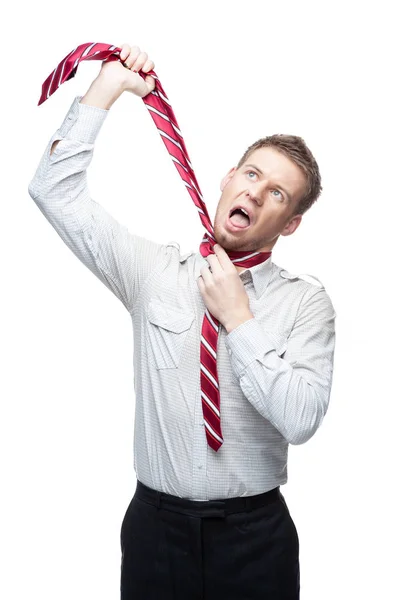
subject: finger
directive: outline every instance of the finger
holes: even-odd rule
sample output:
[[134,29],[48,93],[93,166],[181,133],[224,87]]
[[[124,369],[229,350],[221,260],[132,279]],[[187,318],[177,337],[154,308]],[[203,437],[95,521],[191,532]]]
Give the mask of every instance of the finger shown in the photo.
[[156,85],[156,81],[152,76],[148,75],[145,77],[145,81],[148,87],[148,93],[150,93],[154,90]]
[[206,259],[210,265],[213,274],[215,275],[220,274],[223,272],[223,268],[220,262],[218,257],[214,254],[209,254],[206,258]]
[[197,285],[200,291],[202,296],[204,296],[205,292],[205,285],[202,277],[200,275],[197,279]]
[[207,266],[205,266],[201,268],[200,272],[205,285],[206,286],[212,283],[213,282],[213,278],[212,274]]
[[147,53],[143,52],[141,52],[134,62],[132,66],[132,70],[139,72],[147,61],[148,57]]
[[228,270],[235,267],[231,260],[224,249],[218,244],[215,244],[213,248],[220,264],[221,266],[224,270]]
[[154,69],[155,65],[153,61],[149,59],[148,59],[143,66],[141,70],[144,72],[148,72]]
[[132,46],[128,55],[124,62],[126,67],[127,66],[130,70],[132,68],[136,60],[140,55],[141,51],[139,47],[137,46]]
[[121,49],[120,54],[120,58],[123,62],[126,59],[129,54],[130,50],[130,46],[126,43],[125,43],[120,46]]

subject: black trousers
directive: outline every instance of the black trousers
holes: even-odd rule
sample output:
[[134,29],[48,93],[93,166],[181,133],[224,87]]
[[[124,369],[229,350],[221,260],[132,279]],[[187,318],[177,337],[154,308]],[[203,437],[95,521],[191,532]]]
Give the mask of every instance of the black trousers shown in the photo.
[[121,600],[220,600],[225,598],[231,600],[299,600],[299,545],[297,531],[279,487],[257,496],[216,501],[199,502],[179,498],[155,491],[137,481],[137,488],[123,519],[120,537],[122,555],[121,564]]

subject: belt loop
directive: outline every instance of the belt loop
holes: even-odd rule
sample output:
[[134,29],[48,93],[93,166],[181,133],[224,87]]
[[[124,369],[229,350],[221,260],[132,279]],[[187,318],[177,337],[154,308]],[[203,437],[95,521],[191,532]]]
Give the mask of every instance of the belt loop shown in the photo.
[[161,506],[161,493],[160,491],[156,491],[156,497],[155,504],[157,509],[159,510]]
[[247,512],[251,510],[252,506],[251,499],[250,497],[245,497],[245,509]]

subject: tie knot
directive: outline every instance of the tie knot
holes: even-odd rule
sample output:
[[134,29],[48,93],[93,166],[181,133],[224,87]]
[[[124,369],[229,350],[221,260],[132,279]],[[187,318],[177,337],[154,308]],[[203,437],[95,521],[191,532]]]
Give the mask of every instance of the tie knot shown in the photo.
[[[250,251],[226,251],[230,259],[235,265],[235,266],[249,268],[265,261],[272,255],[271,251],[266,252]],[[206,233],[200,245],[200,252],[203,257],[206,257],[210,254],[214,254],[214,246],[216,242],[210,238]]]

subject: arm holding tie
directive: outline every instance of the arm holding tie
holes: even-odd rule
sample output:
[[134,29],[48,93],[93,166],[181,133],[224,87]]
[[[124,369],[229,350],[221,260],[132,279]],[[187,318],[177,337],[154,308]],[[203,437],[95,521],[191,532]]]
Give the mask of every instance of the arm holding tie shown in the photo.
[[[290,444],[302,444],[311,438],[321,424],[328,407],[332,383],[335,336],[335,312],[329,296],[323,288],[310,286],[302,300],[283,358],[277,352],[273,338],[256,319],[249,309],[249,300],[239,275],[223,249],[215,246],[216,256],[210,259],[212,273],[206,267],[201,270],[202,277],[198,281],[198,286],[209,311],[217,318],[227,331],[226,343],[231,359],[232,368],[238,379],[243,393],[256,410],[276,428]],[[219,258],[220,264],[215,263]]]

